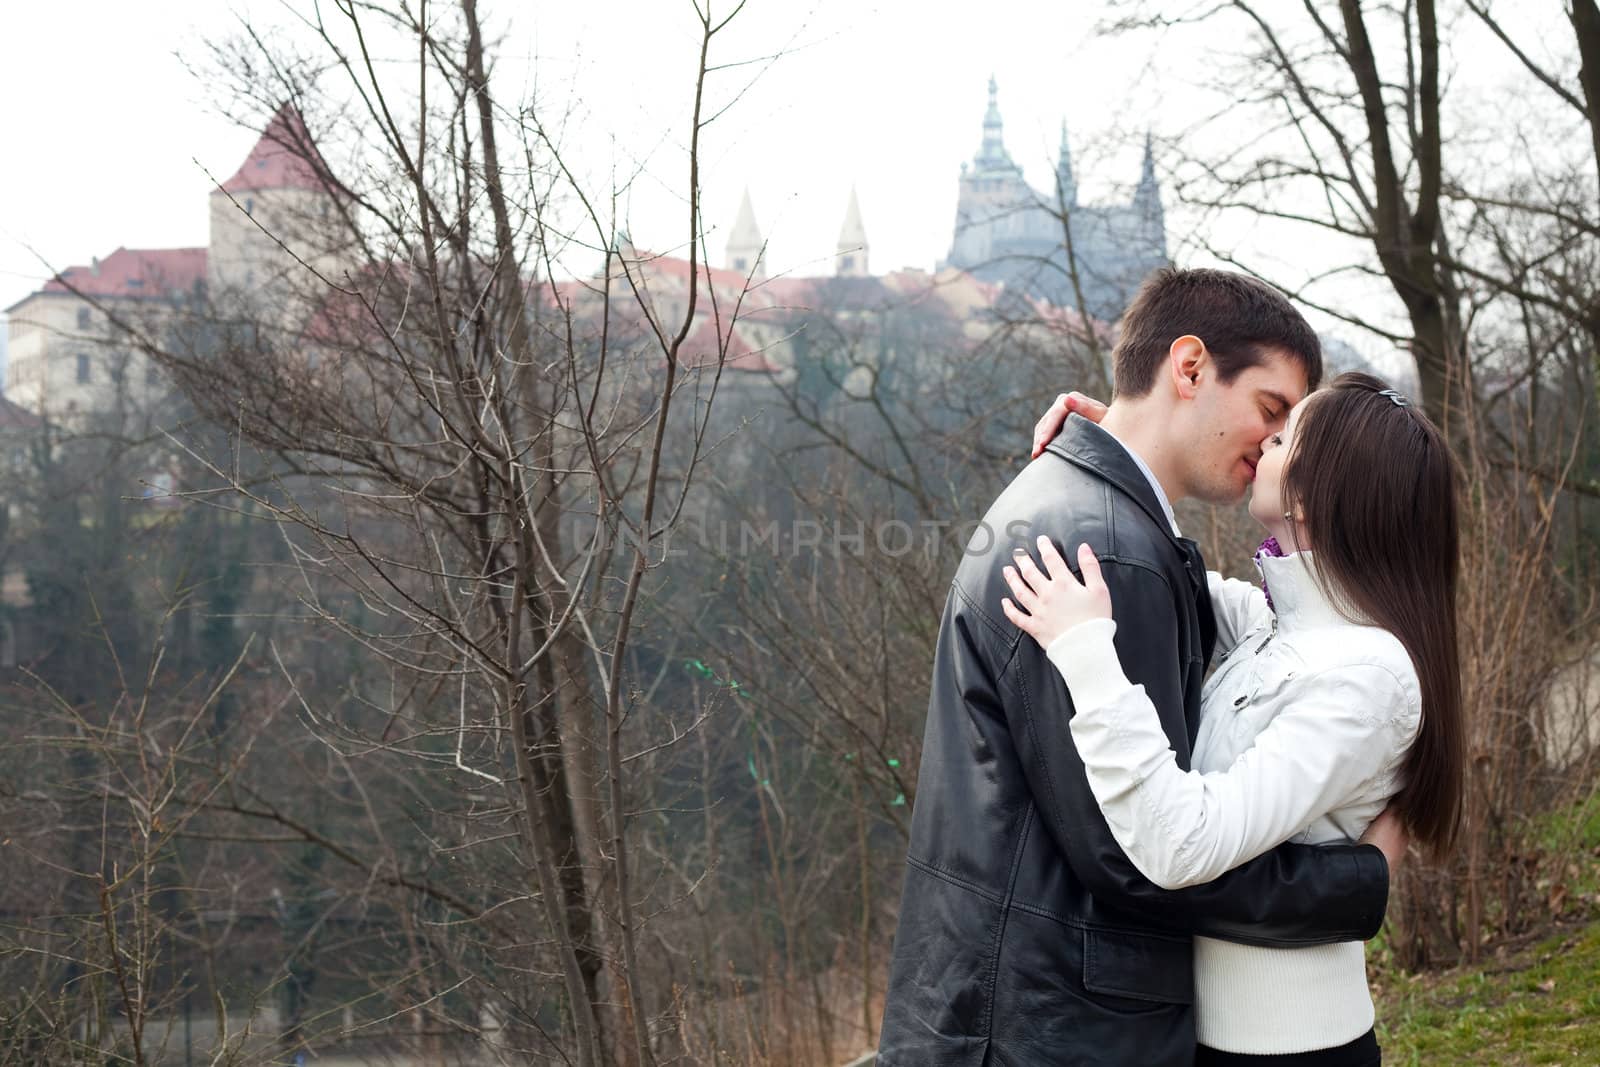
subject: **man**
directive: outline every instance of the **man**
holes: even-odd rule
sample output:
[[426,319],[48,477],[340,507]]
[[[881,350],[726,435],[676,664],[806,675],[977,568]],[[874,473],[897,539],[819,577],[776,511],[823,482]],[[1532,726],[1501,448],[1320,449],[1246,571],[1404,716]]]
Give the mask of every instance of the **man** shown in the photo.
[[1169,502],[1189,496],[1215,503],[1237,502],[1251,482],[1262,442],[1322,375],[1316,335],[1280,293],[1252,279],[1223,272],[1161,270],[1147,280],[1125,316],[1114,356],[1115,398],[1100,427],[1076,416],[996,500],[974,537],[952,583],[938,641],[917,798],[878,1060],[880,1067],[1046,1067],[1075,1064],[1185,1065],[1194,1060],[1192,934],[1281,947],[1367,939],[1377,932],[1387,903],[1388,863],[1375,846],[1282,846],[1207,885],[1163,892],[1141,876],[1115,843],[1090,791],[1069,732],[1071,697],[1041,648],[1002,616],[1003,564],[1043,532],[1072,560],[1083,541],[1095,550],[1118,611],[1117,652],[1130,679],[1145,686],[1184,769],[1198,724],[1202,680],[1215,638],[1203,562],[1193,542],[1179,536]]

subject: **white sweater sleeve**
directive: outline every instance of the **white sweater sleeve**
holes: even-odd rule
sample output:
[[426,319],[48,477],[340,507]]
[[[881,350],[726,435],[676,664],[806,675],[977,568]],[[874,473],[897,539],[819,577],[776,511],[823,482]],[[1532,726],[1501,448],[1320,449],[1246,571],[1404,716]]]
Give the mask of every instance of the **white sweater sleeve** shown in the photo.
[[1143,875],[1166,890],[1205,883],[1296,835],[1319,816],[1336,808],[1376,774],[1408,739],[1405,690],[1392,672],[1379,665],[1345,665],[1293,680],[1289,703],[1227,772],[1181,771],[1145,690],[1127,680],[1113,648],[1114,622],[1108,619],[1084,622],[1053,641],[1046,653],[1070,687],[1075,713],[1069,727],[1093,793],[1116,840]]
[[1266,618],[1270,611],[1263,590],[1249,582],[1226,577],[1215,571],[1207,571],[1209,593],[1218,629],[1217,640],[1219,649],[1228,650],[1237,645],[1241,638]]

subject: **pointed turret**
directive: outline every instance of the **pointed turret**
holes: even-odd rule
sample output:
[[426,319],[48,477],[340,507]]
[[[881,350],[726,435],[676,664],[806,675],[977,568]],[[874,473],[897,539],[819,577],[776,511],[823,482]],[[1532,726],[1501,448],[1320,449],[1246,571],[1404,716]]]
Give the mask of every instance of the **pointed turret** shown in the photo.
[[1071,164],[1066,120],[1062,119],[1058,162],[1056,170],[1056,182],[1057,206],[1071,209],[1077,205],[1077,190]]
[[983,136],[979,151],[974,162],[978,171],[1013,171],[1018,169],[1007,153],[1003,141],[1003,124],[998,104],[997,80],[991,75],[988,85],[988,103],[983,124]]
[[1145,140],[1141,176],[1134,195],[1134,205],[1143,217],[1161,222],[1162,211],[1159,187],[1156,178],[1151,135],[1147,132]]
[[868,277],[868,242],[860,212],[856,189],[852,187],[845,217],[838,239],[836,274],[842,277]]
[[764,278],[763,249],[763,238],[756,221],[748,188],[746,186],[735,223],[729,236],[726,248],[726,267],[757,280]]
[[1132,212],[1148,250],[1162,262],[1166,262],[1166,249],[1164,211],[1156,177],[1151,135],[1147,131],[1140,179],[1133,197]]

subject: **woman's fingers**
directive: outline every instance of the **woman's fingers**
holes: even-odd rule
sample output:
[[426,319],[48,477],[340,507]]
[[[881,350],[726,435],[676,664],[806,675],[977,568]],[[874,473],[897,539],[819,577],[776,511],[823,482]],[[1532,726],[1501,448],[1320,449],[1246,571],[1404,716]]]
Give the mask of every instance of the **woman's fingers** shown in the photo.
[[1067,417],[1073,402],[1070,394],[1063,393],[1059,395],[1037,422],[1033,436],[1032,458],[1037,458],[1043,451],[1045,447],[1056,434]]
[[1040,571],[1029,553],[1024,548],[1016,548],[1013,553],[1013,562],[1016,568],[1023,578],[1033,590],[1038,591],[1050,581],[1051,576]]
[[1089,544],[1085,542],[1080,545],[1078,551],[1079,568],[1082,574],[1084,586],[1092,591],[1105,588],[1105,584],[1098,560]]
[[1108,411],[1107,405],[1100,401],[1074,390],[1069,396],[1069,406],[1071,411],[1075,412],[1096,423],[1100,423]]
[[1010,588],[1018,603],[1031,612],[1037,605],[1037,598],[1033,589],[1027,585],[1014,567],[1006,566],[1002,571],[1004,579]]
[[1046,445],[1055,437],[1070,414],[1076,413],[1098,424],[1103,420],[1109,410],[1106,403],[1075,390],[1068,393],[1059,394],[1037,422],[1034,432],[1031,457],[1036,458],[1042,453]]
[[1020,629],[1031,635],[1035,635],[1037,624],[1035,619],[1022,611],[1008,598],[1002,598],[1001,604],[1003,612],[1008,619]]
[[1037,539],[1041,564],[1046,573],[1053,579],[1060,579],[1071,576],[1070,569],[1050,538],[1045,535],[1040,535]]

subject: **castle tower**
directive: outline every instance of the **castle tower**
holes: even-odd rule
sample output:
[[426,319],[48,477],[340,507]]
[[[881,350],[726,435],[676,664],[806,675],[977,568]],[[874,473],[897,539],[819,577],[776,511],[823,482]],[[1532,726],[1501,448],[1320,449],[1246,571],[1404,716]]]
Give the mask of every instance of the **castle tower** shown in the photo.
[[970,164],[963,164],[959,184],[955,230],[949,255],[943,264],[980,273],[1002,253],[1005,246],[1025,232],[1032,214],[1038,214],[1038,198],[1023,179],[1022,169],[1010,158],[1003,141],[1003,125],[998,104],[998,91],[996,79],[991,76],[979,150]]
[[230,292],[288,312],[295,297],[308,297],[318,284],[296,257],[328,276],[337,276],[333,250],[341,224],[335,209],[338,186],[311,140],[299,111],[287,103],[277,112],[238,171],[210,195],[210,247],[207,264],[208,285],[214,296],[223,297]]
[[725,262],[725,267],[758,281],[765,279],[764,244],[761,232],[756,222],[749,191],[745,188],[736,220],[727,242]]
[[990,77],[981,146],[973,159],[961,166],[955,225],[949,254],[939,267],[963,269],[978,278],[1063,307],[1074,306],[1109,323],[1119,317],[1149,271],[1168,264],[1164,212],[1156,175],[1152,140],[1147,134],[1141,174],[1131,198],[1115,203],[1083,203],[1077,183],[1064,121],[1052,188],[1034,190],[1005,148],[995,78]]
[[838,239],[836,274],[841,277],[868,277],[868,241],[861,218],[856,189],[852,187],[845,217]]

